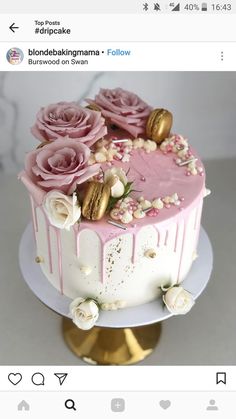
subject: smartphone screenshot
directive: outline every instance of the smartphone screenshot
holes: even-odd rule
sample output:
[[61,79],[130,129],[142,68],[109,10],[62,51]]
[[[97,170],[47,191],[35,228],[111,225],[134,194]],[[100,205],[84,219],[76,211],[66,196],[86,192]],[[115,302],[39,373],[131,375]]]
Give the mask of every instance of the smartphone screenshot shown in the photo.
[[235,138],[236,100],[236,7],[233,1],[128,1],[48,2],[43,0],[38,4],[10,1],[0,6],[0,375],[1,417],[37,419],[53,415],[58,418],[187,418],[235,418],[236,370],[236,289],[235,274],[236,142]]

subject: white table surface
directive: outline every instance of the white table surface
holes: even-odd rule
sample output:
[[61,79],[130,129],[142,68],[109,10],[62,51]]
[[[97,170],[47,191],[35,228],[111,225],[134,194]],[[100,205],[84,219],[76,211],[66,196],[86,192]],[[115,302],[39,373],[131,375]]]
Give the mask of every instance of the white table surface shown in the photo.
[[[175,316],[163,322],[162,336],[159,345],[149,358],[140,363],[146,365],[211,365],[215,364],[228,365],[236,363],[236,329],[235,325],[236,313],[236,254],[235,250],[236,226],[236,160],[219,160],[205,163],[207,171],[207,185],[213,192],[211,196],[206,199],[204,208],[203,225],[211,239],[214,251],[214,265],[212,277],[205,292],[201,295],[191,312],[185,316]],[[29,220],[30,214],[30,209],[28,197],[23,185],[18,181],[14,175],[0,175],[0,334],[1,338],[0,353],[0,365],[16,364],[73,365],[83,364],[76,356],[72,354],[65,344],[61,332],[61,317],[47,308],[36,298],[22,279],[18,262],[18,248],[21,235]]]

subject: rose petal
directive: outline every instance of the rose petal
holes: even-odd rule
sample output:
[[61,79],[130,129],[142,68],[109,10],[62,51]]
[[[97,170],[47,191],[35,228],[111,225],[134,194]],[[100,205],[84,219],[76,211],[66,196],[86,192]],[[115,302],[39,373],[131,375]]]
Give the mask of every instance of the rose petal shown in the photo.
[[73,102],[61,102],[56,104],[52,104],[44,108],[41,108],[37,115],[36,121],[31,130],[32,134],[41,141],[54,141],[61,137],[73,138],[90,146],[107,134],[107,130],[104,119],[99,111],[97,112],[90,109],[84,108]]

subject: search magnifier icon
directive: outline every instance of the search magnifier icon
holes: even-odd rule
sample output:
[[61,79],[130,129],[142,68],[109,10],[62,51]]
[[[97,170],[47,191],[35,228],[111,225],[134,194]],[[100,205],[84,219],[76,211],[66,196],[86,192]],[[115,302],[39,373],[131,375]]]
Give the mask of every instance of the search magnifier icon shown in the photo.
[[65,402],[65,407],[70,410],[72,409],[76,411],[75,403],[74,400],[70,399],[67,399]]

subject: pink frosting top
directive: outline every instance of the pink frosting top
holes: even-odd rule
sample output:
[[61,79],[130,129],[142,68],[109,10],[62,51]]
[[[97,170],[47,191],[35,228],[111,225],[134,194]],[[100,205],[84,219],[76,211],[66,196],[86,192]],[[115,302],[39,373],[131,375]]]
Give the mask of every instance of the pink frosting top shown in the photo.
[[[74,226],[80,230],[80,231],[87,228],[96,231],[103,242],[106,242],[119,235],[129,233],[136,234],[138,230],[144,226],[153,225],[157,228],[169,223],[173,218],[181,220],[185,217],[197,201],[201,200],[204,194],[205,188],[205,173],[203,164],[194,150],[190,148],[191,153],[198,159],[198,166],[202,167],[201,174],[186,176],[186,166],[179,167],[176,163],[176,154],[169,152],[165,154],[159,149],[153,152],[147,153],[144,149],[132,150],[132,155],[129,162],[113,161],[112,167],[121,167],[125,172],[129,171],[128,180],[133,182],[132,188],[140,192],[133,192],[130,196],[136,198],[141,196],[150,201],[156,198],[162,198],[177,193],[181,201],[180,206],[171,205],[169,208],[163,208],[155,217],[146,216],[141,219],[134,219],[130,224],[125,224],[126,230],[121,229],[108,223],[109,215],[106,215],[101,221],[90,221],[83,219],[79,225]],[[29,181],[28,177],[23,172],[20,177],[34,199],[37,205],[41,205],[45,192]],[[114,133],[120,138],[127,138],[127,134],[123,131],[118,130]],[[111,168],[106,162],[102,166],[103,170]],[[108,138],[112,135],[109,129]]]
[[[133,219],[133,222],[125,225],[126,231],[107,223],[108,215],[98,222],[83,220],[80,227],[82,229],[87,228],[95,230],[99,235],[101,239],[105,242],[123,233],[134,233],[144,226],[150,225],[154,225],[158,228],[165,223],[169,223],[172,218],[176,218],[183,219],[195,204],[199,200],[203,198],[205,187],[205,174],[204,167],[197,153],[190,147],[190,151],[198,160],[198,164],[203,170],[201,174],[186,176],[186,166],[179,167],[176,163],[176,155],[172,152],[165,154],[159,149],[153,152],[147,153],[144,149],[132,150],[132,156],[129,162],[124,163],[119,161],[114,161],[111,167],[121,167],[125,172],[129,171],[128,176],[128,180],[133,182],[132,188],[141,192],[132,192],[131,197],[137,198],[141,196],[150,201],[156,198],[160,198],[177,193],[180,199],[182,198],[180,206],[171,205],[170,208],[163,208],[156,216],[152,217],[146,216],[141,219]],[[102,165],[103,170],[110,168],[106,163]],[[122,138],[125,136],[118,135]]]

